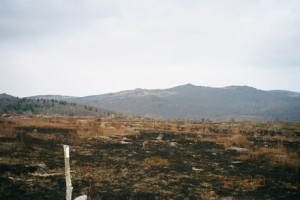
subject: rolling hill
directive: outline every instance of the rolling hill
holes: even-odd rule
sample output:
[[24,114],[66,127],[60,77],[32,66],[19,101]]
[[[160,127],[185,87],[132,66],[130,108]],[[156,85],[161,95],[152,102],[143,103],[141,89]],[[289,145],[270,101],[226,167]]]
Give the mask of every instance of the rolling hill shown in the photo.
[[88,116],[107,117],[112,115],[112,114],[116,115],[116,113],[108,110],[90,106],[77,104],[78,103],[69,103],[65,101],[58,95],[58,99],[50,98],[20,98],[5,94],[0,94],[0,114],[18,114],[27,115],[34,114],[51,115],[62,116],[60,115],[75,116]]
[[232,86],[220,88],[197,86],[191,84],[187,84],[167,89],[155,90],[138,89],[100,95],[81,97],[67,98],[66,101],[75,103],[104,108],[129,115],[160,118],[165,119],[202,119],[227,120],[233,118],[237,120],[271,120],[294,121],[300,121],[300,93],[279,90],[267,91],[259,90],[255,88],[247,86]]

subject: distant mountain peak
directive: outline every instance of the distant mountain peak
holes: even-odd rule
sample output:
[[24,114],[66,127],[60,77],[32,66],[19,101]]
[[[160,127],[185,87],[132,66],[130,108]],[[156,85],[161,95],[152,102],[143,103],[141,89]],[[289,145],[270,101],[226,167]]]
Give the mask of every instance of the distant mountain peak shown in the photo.
[[190,83],[188,83],[184,85],[187,86],[196,86]]
[[186,83],[188,84],[182,85],[182,87],[187,87],[185,88],[192,87],[197,87],[197,86],[190,83]]
[[181,89],[179,90],[183,89],[186,90],[187,89],[191,89],[196,88],[201,86],[197,86],[190,83],[187,83],[187,84],[176,86],[170,89]]
[[133,90],[139,92],[139,91],[143,91],[146,90],[141,88],[137,88]]

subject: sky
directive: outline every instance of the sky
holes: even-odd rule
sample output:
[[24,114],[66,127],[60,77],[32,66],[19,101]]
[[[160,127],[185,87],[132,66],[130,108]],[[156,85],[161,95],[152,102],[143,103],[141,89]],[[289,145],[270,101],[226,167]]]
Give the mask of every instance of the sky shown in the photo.
[[0,92],[22,97],[46,94],[55,94],[75,96],[83,96],[101,94],[138,88],[151,89],[163,89],[189,83],[200,86],[221,87],[233,85],[246,85],[265,90],[279,89],[300,92],[300,0],[132,0],[0,0]]

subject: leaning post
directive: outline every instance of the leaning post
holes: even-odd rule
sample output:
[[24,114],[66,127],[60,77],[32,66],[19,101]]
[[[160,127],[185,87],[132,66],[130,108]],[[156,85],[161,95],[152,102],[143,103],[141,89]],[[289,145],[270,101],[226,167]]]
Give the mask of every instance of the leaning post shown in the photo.
[[72,191],[73,189],[71,181],[70,168],[70,150],[68,145],[63,145],[64,149],[64,154],[65,170],[66,186],[66,200],[71,200],[72,196]]

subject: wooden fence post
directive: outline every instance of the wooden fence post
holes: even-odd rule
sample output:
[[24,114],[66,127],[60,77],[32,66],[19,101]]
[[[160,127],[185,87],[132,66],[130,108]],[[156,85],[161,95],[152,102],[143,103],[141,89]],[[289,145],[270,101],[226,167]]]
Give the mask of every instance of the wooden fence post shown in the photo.
[[64,154],[65,170],[66,186],[66,200],[71,200],[72,196],[72,191],[73,189],[71,181],[70,168],[70,162],[69,164],[70,158],[70,153],[69,146],[67,145],[63,145],[64,149]]

